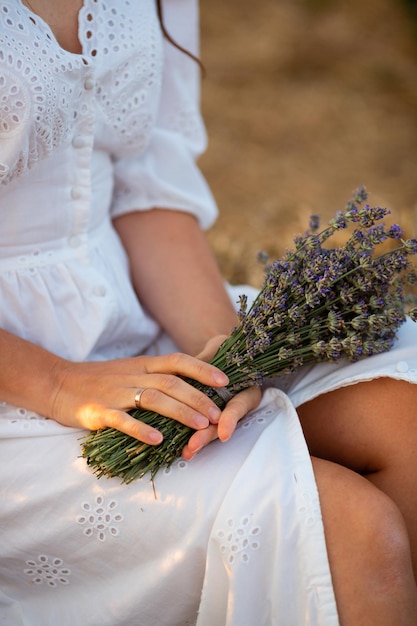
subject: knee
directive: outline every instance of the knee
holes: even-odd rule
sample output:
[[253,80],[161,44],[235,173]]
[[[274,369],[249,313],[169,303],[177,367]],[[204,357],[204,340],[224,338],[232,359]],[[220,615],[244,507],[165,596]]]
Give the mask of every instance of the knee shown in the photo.
[[370,623],[387,624],[416,624],[417,606],[417,596],[411,561],[411,553],[408,536],[403,518],[394,502],[363,477],[336,464],[320,460],[313,461],[320,497],[329,562],[341,624],[366,625]]
[[392,589],[393,585],[401,584],[412,575],[411,553],[408,535],[403,517],[398,508],[392,500],[363,477],[336,464],[320,460],[313,461],[320,497],[326,538],[330,560],[334,557],[339,563],[343,561],[347,569],[362,571],[363,576],[368,573],[368,583],[381,587],[388,586]]
[[403,516],[394,502],[387,496],[374,487],[358,505],[355,512],[355,518],[352,522],[358,547],[363,549],[368,561],[371,575],[371,582],[378,586],[380,591],[388,589],[392,592],[394,587],[404,585],[404,581],[412,578],[412,568],[410,544],[408,535]]

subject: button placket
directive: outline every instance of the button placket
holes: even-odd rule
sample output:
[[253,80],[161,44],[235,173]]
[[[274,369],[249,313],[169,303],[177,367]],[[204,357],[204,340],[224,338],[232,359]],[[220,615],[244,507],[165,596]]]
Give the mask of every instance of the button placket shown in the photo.
[[72,146],[77,149],[85,148],[88,144],[88,138],[82,135],[75,135],[73,138],[72,142]]
[[92,67],[86,66],[83,81],[84,90],[82,94],[79,111],[71,144],[73,149],[74,169],[74,175],[73,184],[70,190],[70,194],[73,205],[73,220],[71,233],[68,239],[69,246],[74,249],[79,248],[87,241],[85,236],[91,201],[91,181],[90,170],[93,141],[94,115],[94,90],[95,82]]

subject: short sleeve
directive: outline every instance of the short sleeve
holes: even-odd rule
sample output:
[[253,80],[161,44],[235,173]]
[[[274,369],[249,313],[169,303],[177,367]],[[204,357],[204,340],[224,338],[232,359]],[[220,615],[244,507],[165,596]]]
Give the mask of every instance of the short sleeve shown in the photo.
[[[164,39],[164,51],[163,76],[159,109],[147,148],[141,154],[117,158],[114,164],[115,182],[112,212],[113,217],[133,211],[160,208],[181,210],[195,215],[204,229],[210,227],[217,216],[217,207],[208,185],[197,164],[197,159],[206,148],[207,141],[205,129],[200,110],[200,68],[195,61]],[[197,0],[166,0],[163,4],[165,26],[171,37],[181,46],[198,57],[199,52],[199,21]]]

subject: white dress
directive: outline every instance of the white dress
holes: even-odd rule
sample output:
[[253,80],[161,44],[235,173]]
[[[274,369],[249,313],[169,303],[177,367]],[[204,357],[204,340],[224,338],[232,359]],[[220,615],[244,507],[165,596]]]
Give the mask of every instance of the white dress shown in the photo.
[[[285,379],[285,390],[268,389],[259,408],[241,422],[231,442],[207,446],[192,462],[179,461],[156,477],[156,497],[147,478],[125,486],[117,479],[97,479],[80,456],[81,430],[67,428],[23,408],[0,403],[0,623],[5,626],[264,626],[336,626],[338,622],[316,486],[306,446],[294,406],[329,389],[382,375],[417,381],[416,329],[407,323],[396,350],[355,365],[323,365]],[[198,104],[198,66],[162,38],[153,0],[86,0],[78,18],[82,56],[61,49],[47,25],[16,0],[0,1],[0,326],[70,360],[98,360],[124,357],[155,349],[170,350],[170,341],[140,306],[131,287],[125,254],[111,224],[112,216],[156,206],[193,212],[205,228],[216,218],[216,206],[194,161],[206,144]],[[165,1],[165,21],[172,36],[188,50],[197,51],[197,8],[193,0]]]

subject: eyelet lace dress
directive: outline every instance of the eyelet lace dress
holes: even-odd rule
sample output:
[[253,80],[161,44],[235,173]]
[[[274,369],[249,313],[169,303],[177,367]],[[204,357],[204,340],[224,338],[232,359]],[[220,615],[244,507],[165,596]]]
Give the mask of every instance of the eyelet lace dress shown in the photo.
[[[81,429],[66,428],[26,409],[0,402],[0,624],[7,626],[296,626],[336,626],[338,622],[315,480],[295,406],[331,388],[384,374],[416,382],[417,358],[412,348],[414,328],[406,324],[395,351],[366,360],[366,365],[319,366],[302,372],[265,392],[261,405],[241,422],[228,444],[214,442],[189,463],[181,460],[155,478],[155,494],[148,478],[123,486],[118,478],[97,480],[80,456]],[[207,142],[199,111],[198,66],[162,38],[154,0],[86,0],[79,14],[80,55],[61,49],[48,25],[17,0],[0,1],[0,326],[69,360],[104,360],[150,352],[175,348],[137,301],[130,282],[127,258],[112,225],[112,218],[127,212],[161,207],[191,212],[206,229],[216,217],[216,205],[195,161]],[[171,35],[187,49],[197,53],[197,8],[194,0],[169,0],[164,3],[166,24]]]

